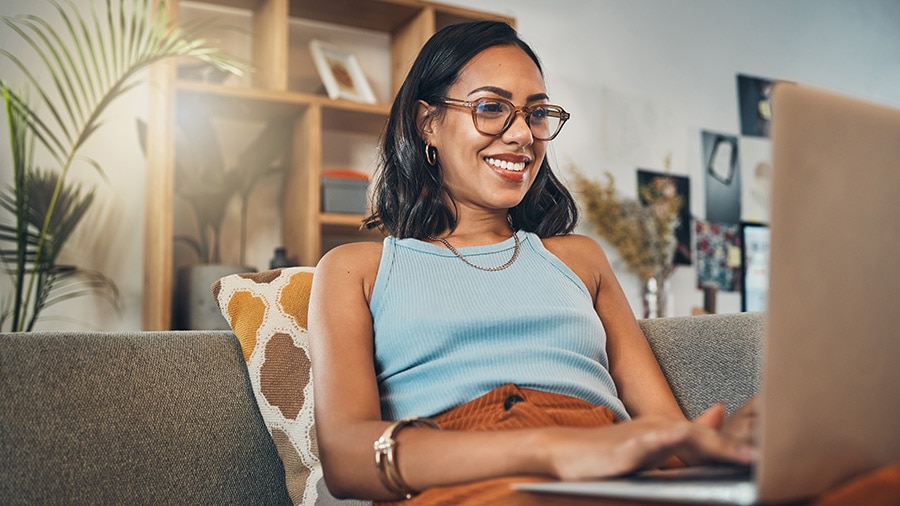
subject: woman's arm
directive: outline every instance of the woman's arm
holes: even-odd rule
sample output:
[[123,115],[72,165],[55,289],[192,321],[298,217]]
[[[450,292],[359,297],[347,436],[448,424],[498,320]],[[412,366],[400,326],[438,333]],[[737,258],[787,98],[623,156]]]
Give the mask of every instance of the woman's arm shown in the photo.
[[[607,348],[611,372],[626,409],[635,417],[655,415],[681,420],[684,416],[641,329],[638,325],[631,308],[602,248],[593,239],[583,238],[594,245],[594,251],[587,245],[579,245],[578,251],[587,252],[596,264],[600,282],[596,292],[596,308],[607,332]],[[751,401],[726,419],[723,404],[714,405],[694,421],[720,431],[724,437],[737,444],[754,446],[755,403]],[[681,454],[682,459],[689,463],[703,463],[710,459],[706,456],[690,450]]]
[[[372,445],[362,444],[381,429],[378,391],[375,383],[372,324],[367,304],[377,266],[380,245],[359,243],[335,248],[323,257],[316,267],[309,306],[309,334],[315,404],[316,434],[320,456],[329,487],[335,495],[356,494],[366,491],[366,484],[376,479],[373,466],[365,462]],[[363,482],[363,489],[346,488],[344,473],[348,477],[359,476]],[[368,495],[375,497],[378,482],[372,482]]]
[[[594,297],[595,307],[607,334],[607,350],[611,374],[616,384],[619,396],[629,413],[636,418],[651,416],[678,421],[686,419],[636,319],[624,293],[601,246],[591,238],[578,235],[571,235],[544,239],[545,245],[579,275]],[[753,459],[755,410],[754,403],[750,402],[726,421],[724,405],[718,404],[711,407],[693,422],[720,432],[723,444],[742,448],[741,452],[748,459]],[[696,464],[717,460],[714,455],[706,454],[704,449],[684,447],[677,454],[685,463]]]

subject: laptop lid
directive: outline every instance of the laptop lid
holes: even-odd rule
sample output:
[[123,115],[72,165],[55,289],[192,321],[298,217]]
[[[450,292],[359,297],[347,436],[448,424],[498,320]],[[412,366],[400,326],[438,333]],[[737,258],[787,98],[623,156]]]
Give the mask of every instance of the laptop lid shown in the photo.
[[900,459],[900,365],[900,332],[897,317],[900,312],[900,148],[900,111],[807,87],[786,83],[777,85],[772,97],[773,182],[768,306],[761,411],[761,461],[757,467],[758,492],[762,500],[783,500],[813,495],[855,475]]

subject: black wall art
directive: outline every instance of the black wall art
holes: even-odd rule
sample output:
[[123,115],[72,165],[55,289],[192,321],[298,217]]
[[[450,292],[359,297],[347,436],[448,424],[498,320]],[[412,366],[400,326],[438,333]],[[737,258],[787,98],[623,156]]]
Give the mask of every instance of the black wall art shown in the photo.
[[769,137],[771,114],[770,96],[775,82],[772,80],[737,74],[737,85],[741,126],[741,134],[745,136],[764,137]]
[[703,155],[706,204],[706,220],[710,222],[738,224],[741,219],[741,179],[737,137],[716,132],[702,131],[702,151]]

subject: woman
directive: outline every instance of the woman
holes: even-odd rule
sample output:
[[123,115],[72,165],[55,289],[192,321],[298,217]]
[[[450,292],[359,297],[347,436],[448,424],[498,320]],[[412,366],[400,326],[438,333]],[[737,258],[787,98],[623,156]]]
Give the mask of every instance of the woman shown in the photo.
[[[722,429],[724,410],[718,405],[693,422],[685,420],[636,321],[601,247],[589,237],[571,234],[578,216],[572,197],[554,175],[545,157],[547,146],[570,116],[561,107],[550,104],[538,58],[507,24],[495,22],[475,22],[448,27],[435,34],[423,48],[396,97],[384,137],[372,216],[366,222],[389,233],[384,242],[347,244],[331,250],[318,264],[310,308],[310,327],[319,447],[328,486],[336,496],[391,500],[415,496],[423,504],[493,499],[515,503],[509,482],[542,479],[580,479],[615,475],[661,465],[675,456],[690,464],[711,461],[751,463],[754,452],[748,441]],[[391,423],[409,417],[432,417],[414,422]]]

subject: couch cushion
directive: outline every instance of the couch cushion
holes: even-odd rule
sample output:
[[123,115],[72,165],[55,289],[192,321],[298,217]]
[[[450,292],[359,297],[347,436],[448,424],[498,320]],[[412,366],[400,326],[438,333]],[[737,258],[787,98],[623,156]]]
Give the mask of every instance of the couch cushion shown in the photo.
[[284,464],[287,489],[295,504],[367,504],[355,501],[339,501],[330,494],[325,486],[319,459],[313,414],[312,390],[308,351],[307,312],[314,269],[309,267],[293,267],[262,272],[225,276],[211,287],[220,309],[239,339],[258,406]]
[[220,505],[291,504],[282,479],[282,467],[255,404],[237,341],[230,331],[146,332],[117,333],[71,332],[0,334],[0,503],[7,505],[32,504],[215,504]]
[[716,402],[724,402],[728,411],[732,412],[756,394],[760,386],[761,350],[764,327],[764,313],[732,313],[643,320],[639,322],[684,413],[690,418],[694,418]]

